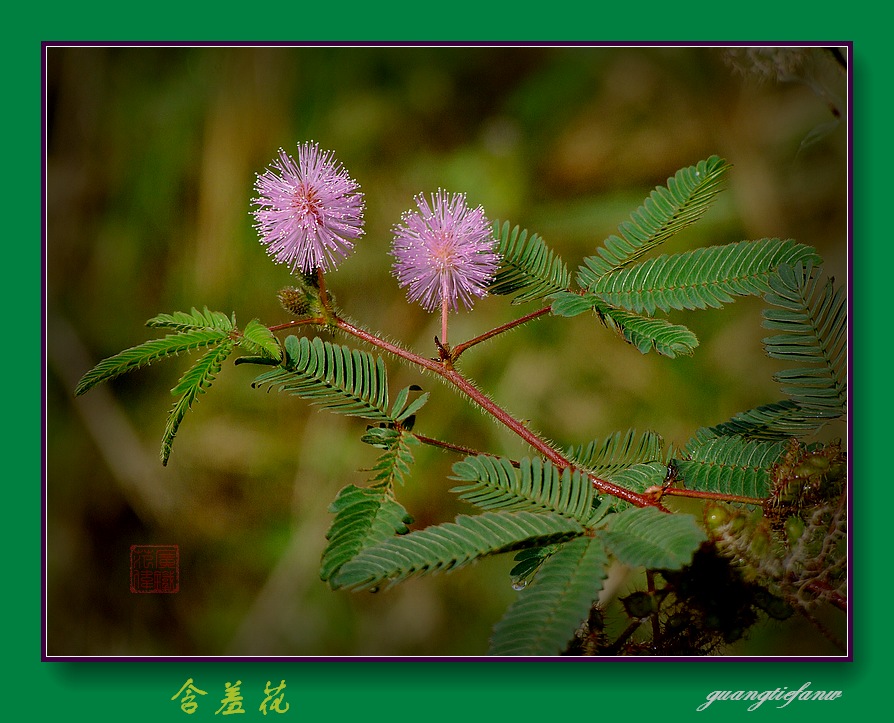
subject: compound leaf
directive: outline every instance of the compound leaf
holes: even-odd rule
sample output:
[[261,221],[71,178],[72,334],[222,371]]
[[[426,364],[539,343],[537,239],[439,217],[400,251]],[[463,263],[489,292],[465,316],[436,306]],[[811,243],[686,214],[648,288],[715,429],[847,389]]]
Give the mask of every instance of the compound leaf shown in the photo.
[[629,509],[606,518],[607,523],[597,532],[603,539],[607,548],[623,563],[630,566],[640,566],[649,569],[677,570],[689,563],[694,552],[708,537],[691,514],[666,514],[653,507]]
[[202,312],[193,307],[190,313],[177,311],[172,314],[159,314],[146,322],[146,326],[158,328],[167,328],[184,331],[204,329],[206,330],[233,331],[236,327],[234,315],[230,317],[218,311],[212,311],[205,307]]
[[594,495],[592,485],[588,477],[578,469],[573,472],[567,469],[560,471],[548,460],[523,458],[519,461],[517,469],[508,459],[482,455],[465,458],[453,466],[454,479],[468,483],[451,489],[461,498],[485,510],[515,511],[520,510],[555,512],[583,523],[591,516]]
[[278,362],[282,360],[282,348],[271,330],[254,318],[245,327],[239,340],[239,345],[247,349],[248,353],[270,358]]
[[663,459],[663,441],[660,435],[650,431],[639,434],[633,428],[623,432],[619,431],[603,439],[594,440],[585,445],[579,445],[568,449],[568,455],[574,462],[601,477],[609,476],[637,463],[657,461]]
[[256,387],[268,385],[284,392],[298,396],[337,413],[383,422],[393,422],[389,413],[387,374],[383,360],[366,352],[327,342],[317,337],[312,339],[289,336],[285,342],[286,357],[282,366],[258,376],[252,384]]
[[580,523],[552,513],[523,512],[486,512],[476,516],[458,516],[455,522],[429,527],[364,548],[356,557],[344,564],[330,584],[334,587],[357,589],[373,588],[385,582],[393,584],[412,576],[453,570],[466,565],[484,556],[530,547],[537,547],[570,539],[584,534]]
[[631,263],[697,220],[702,216],[721,189],[721,178],[730,165],[715,155],[695,165],[681,169],[673,177],[668,179],[666,187],[656,187],[641,207],[636,210],[628,221],[619,226],[619,236],[610,236],[598,250],[596,255],[584,259],[584,265],[580,267],[577,278],[581,287],[589,288],[600,278]]
[[587,615],[602,586],[606,573],[608,558],[601,539],[582,537],[567,542],[545,560],[533,581],[523,589],[494,629],[488,654],[502,656],[549,656],[561,654]]
[[546,297],[554,293],[568,288],[570,284],[570,275],[563,261],[535,234],[528,235],[527,230],[521,230],[516,226],[510,230],[509,222],[504,222],[501,229],[500,222],[496,221],[494,225],[501,262],[496,275],[489,287],[490,293],[501,295],[516,295],[512,303],[517,304]]
[[181,396],[170,411],[162,438],[161,457],[163,465],[167,464],[172,449],[172,445],[180,425],[187,412],[198,398],[211,384],[220,370],[223,363],[234,347],[234,341],[228,338],[224,342],[206,352],[181,378],[176,386],[171,390],[172,394]]
[[777,440],[800,436],[814,431],[823,423],[828,420],[828,416],[818,415],[815,411],[807,410],[791,400],[784,400],[764,405],[737,414],[729,420],[709,428],[698,429],[695,436],[701,440],[723,436],[736,436],[760,440]]
[[812,248],[792,241],[773,238],[700,248],[674,255],[664,255],[592,280],[587,288],[607,303],[637,312],[652,314],[657,310],[718,308],[733,301],[736,296],[763,294],[771,289],[770,282],[781,264],[822,261]]
[[818,419],[818,425],[827,419],[841,416],[845,413],[847,401],[847,305],[843,290],[835,288],[831,280],[821,285],[809,265],[798,264],[794,267],[780,266],[778,275],[770,280],[770,290],[765,296],[766,301],[779,308],[764,310],[763,326],[781,332],[763,340],[767,355],[799,365],[776,374],[774,378],[781,383],[783,392],[804,410]]
[[738,436],[707,438],[697,436],[686,445],[685,459],[673,460],[679,478],[683,479],[687,489],[715,492],[731,495],[762,498],[769,494],[772,468],[788,446],[786,441],[770,441],[750,439]]
[[229,338],[228,331],[211,329],[197,329],[169,335],[163,338],[148,341],[103,360],[81,378],[75,390],[76,395],[82,394],[98,384],[112,379],[158,360],[196,349],[220,344]]
[[322,580],[329,581],[347,561],[356,556],[361,549],[409,531],[406,525],[412,522],[412,518],[402,506],[394,499],[390,489],[386,487],[366,488],[350,485],[341,490],[328,509],[335,517],[326,536],[328,543],[322,556],[320,575]]

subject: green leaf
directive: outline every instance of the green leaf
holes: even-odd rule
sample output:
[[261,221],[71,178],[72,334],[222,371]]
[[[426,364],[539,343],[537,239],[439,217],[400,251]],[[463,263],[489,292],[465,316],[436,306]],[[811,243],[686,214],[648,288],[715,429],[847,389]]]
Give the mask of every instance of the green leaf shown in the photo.
[[364,488],[350,485],[342,489],[328,509],[335,517],[326,536],[328,543],[322,557],[320,575],[322,580],[329,581],[347,561],[355,557],[360,550],[409,531],[406,525],[412,522],[412,518],[407,512],[393,497],[390,490],[384,487]]
[[268,357],[277,361],[282,361],[282,348],[271,330],[254,318],[246,326],[238,343],[250,353]]
[[413,575],[427,574],[454,570],[485,556],[530,547],[536,547],[567,540],[583,534],[583,528],[574,521],[551,513],[505,512],[493,513],[488,512],[472,517],[459,515],[455,522],[433,526],[365,548],[354,558],[344,565],[331,583],[333,587],[356,589],[374,588],[383,583],[395,584]]
[[570,292],[560,292],[553,295],[551,307],[551,313],[556,316],[569,317],[573,317],[589,311],[593,311],[595,305],[599,299],[589,294],[583,294],[568,291]]
[[653,507],[626,510],[608,517],[605,526],[598,531],[608,549],[623,563],[630,566],[657,569],[677,570],[688,564],[697,548],[707,539],[705,533],[697,524],[694,516],[680,513],[672,514],[663,513]]
[[228,317],[220,311],[210,311],[206,306],[202,312],[193,307],[190,313],[177,311],[172,314],[160,314],[146,322],[146,326],[160,328],[169,328],[181,331],[200,330],[215,330],[229,332],[236,329],[235,316]]
[[773,238],[700,248],[674,255],[664,255],[591,280],[586,288],[607,303],[637,312],[652,314],[657,310],[718,308],[733,301],[736,296],[763,294],[770,290],[770,280],[776,276],[776,270],[780,265],[821,260],[812,248],[792,241]]
[[260,375],[252,384],[256,387],[268,385],[284,392],[295,395],[338,413],[383,422],[394,422],[389,412],[386,368],[382,359],[360,350],[352,350],[345,346],[332,344],[316,337],[312,340],[290,336],[285,340],[286,359],[283,366]]
[[699,429],[696,433],[698,440],[706,440],[714,437],[733,436],[762,440],[779,440],[804,435],[816,430],[823,423],[828,420],[828,416],[819,415],[814,411],[808,411],[789,399],[764,405],[737,414],[728,421],[709,428]]
[[176,386],[171,390],[172,394],[181,396],[170,411],[162,439],[161,454],[162,464],[166,465],[170,456],[174,439],[185,415],[200,394],[204,393],[219,372],[223,363],[234,347],[234,341],[228,338],[224,342],[206,352],[181,378]]
[[803,410],[817,419],[817,426],[827,419],[844,416],[847,403],[847,305],[843,290],[835,288],[831,280],[822,285],[814,275],[812,267],[799,264],[795,267],[781,266],[778,275],[770,280],[770,289],[764,300],[780,308],[764,310],[764,327],[782,332],[763,340],[768,356],[799,365],[776,374],[774,378],[781,383],[783,392]]
[[[610,481],[635,493],[642,493],[650,487],[663,485],[667,478],[668,466],[658,460],[653,462],[639,463],[617,472],[612,473],[609,477]],[[627,508],[632,505],[628,502],[619,499],[614,503],[613,508],[619,510]]]
[[418,447],[420,443],[411,433],[401,430],[380,428],[380,432],[376,436],[375,446],[384,447],[386,451],[379,458],[371,471],[373,473],[370,478],[371,486],[384,486],[391,490],[396,482],[403,485],[409,475],[413,460],[412,447]]
[[619,227],[619,236],[610,236],[598,250],[596,255],[586,258],[578,273],[578,284],[587,289],[602,277],[631,263],[697,220],[702,216],[721,189],[720,182],[729,165],[717,156],[712,156],[695,165],[679,170],[674,177],[668,179],[666,187],[656,187],[641,207],[634,212],[629,220]]
[[500,229],[500,222],[496,221],[494,225],[495,235],[498,240],[498,251],[501,257],[501,262],[497,273],[489,288],[490,293],[501,295],[516,295],[513,304],[544,298],[554,293],[568,288],[570,284],[570,275],[563,261],[535,233],[528,237],[528,232],[516,226],[510,231],[510,226],[507,220]]
[[494,629],[489,654],[497,656],[550,656],[560,654],[588,615],[606,577],[607,555],[600,539],[583,537],[566,543],[545,561],[533,582],[523,590]]
[[407,403],[408,396],[411,391],[421,391],[417,385],[412,385],[403,389],[398,393],[391,411],[390,416],[397,422],[402,422],[418,412],[427,402],[430,396],[428,392],[421,394],[415,399]]
[[569,448],[568,455],[575,463],[600,477],[611,476],[637,463],[659,461],[664,458],[663,441],[660,435],[650,431],[639,434],[633,428],[622,432],[618,431],[604,439],[593,440],[587,444]]
[[161,339],[151,340],[132,348],[123,351],[102,361],[82,377],[75,390],[76,395],[82,394],[98,384],[112,379],[125,373],[150,364],[154,361],[195,349],[220,344],[229,338],[229,333],[224,330],[214,330],[198,329],[169,335]]
[[737,436],[704,439],[697,436],[686,445],[686,459],[673,460],[678,477],[684,480],[687,489],[715,492],[731,495],[762,498],[769,494],[772,467],[786,450],[787,442],[754,440]]
[[644,316],[597,302],[596,310],[606,327],[614,331],[644,354],[654,349],[658,353],[669,358],[674,358],[679,355],[691,355],[699,342],[694,333],[685,326],[673,324],[666,319]]
[[644,354],[654,349],[658,353],[671,358],[681,354],[690,355],[698,344],[698,340],[693,332],[685,326],[673,324],[666,319],[640,315],[605,303],[599,295],[592,293],[563,292],[554,296],[551,309],[552,314],[557,316],[572,317],[591,310],[595,312],[604,325]]
[[540,511],[545,510],[571,518],[583,523],[589,518],[592,512],[594,494],[590,479],[578,470],[572,472],[567,469],[560,471],[548,460],[522,458],[517,469],[508,459],[484,455],[467,457],[453,466],[453,479],[469,483],[451,489],[461,498],[485,510],[515,511],[519,510]]

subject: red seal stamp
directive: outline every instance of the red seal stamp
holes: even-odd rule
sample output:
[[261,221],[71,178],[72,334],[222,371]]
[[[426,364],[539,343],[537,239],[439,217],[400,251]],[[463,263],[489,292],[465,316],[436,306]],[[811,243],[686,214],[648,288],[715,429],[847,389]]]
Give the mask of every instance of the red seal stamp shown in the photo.
[[130,592],[135,593],[177,593],[179,589],[179,545],[132,545],[130,549]]

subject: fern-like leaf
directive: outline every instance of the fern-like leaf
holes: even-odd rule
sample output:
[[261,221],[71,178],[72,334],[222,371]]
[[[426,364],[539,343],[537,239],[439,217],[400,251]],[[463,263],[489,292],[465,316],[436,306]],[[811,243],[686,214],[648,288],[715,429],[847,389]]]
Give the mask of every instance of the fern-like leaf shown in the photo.
[[489,654],[497,656],[553,656],[561,653],[586,617],[601,588],[606,575],[608,559],[601,539],[584,537],[567,542],[544,562],[534,581],[523,590],[494,628]]
[[239,345],[249,353],[274,360],[278,362],[282,360],[282,348],[279,342],[270,329],[256,319],[252,319],[245,327],[239,340]]
[[582,288],[589,288],[600,278],[633,262],[700,218],[721,189],[721,179],[729,166],[725,160],[713,156],[694,165],[680,170],[672,177],[668,179],[666,187],[656,187],[641,207],[634,212],[629,220],[619,226],[619,236],[610,236],[598,250],[596,255],[586,258],[578,273],[578,282]]
[[335,517],[326,536],[328,543],[322,556],[320,576],[323,581],[330,581],[343,565],[358,554],[360,550],[409,531],[406,525],[412,522],[412,518],[394,498],[388,487],[364,488],[350,485],[341,491],[328,509]]
[[501,295],[516,295],[512,303],[517,304],[546,297],[554,293],[568,288],[570,284],[570,275],[564,262],[535,234],[528,235],[527,230],[520,230],[518,225],[511,229],[508,221],[503,224],[501,229],[499,221],[494,224],[495,235],[499,241],[498,252],[501,257],[501,263],[496,275],[489,287],[490,293]]
[[639,566],[651,569],[677,570],[690,562],[695,551],[707,537],[692,515],[679,513],[675,514],[663,513],[653,507],[630,509],[608,517],[605,526],[597,531],[608,549],[623,563],[630,566]]
[[163,435],[161,449],[162,465],[166,465],[169,459],[174,439],[179,429],[181,422],[200,394],[204,393],[211,384],[220,370],[224,361],[233,349],[235,342],[228,338],[224,342],[206,352],[181,378],[176,386],[170,391],[173,395],[181,395],[169,414]]
[[454,479],[468,483],[451,489],[461,498],[485,510],[515,511],[519,510],[548,511],[568,517],[583,523],[591,516],[594,495],[592,485],[586,475],[575,469],[573,473],[567,469],[560,472],[548,460],[522,458],[517,469],[508,459],[482,455],[467,458],[453,465]]
[[729,420],[712,427],[699,429],[695,435],[700,441],[723,436],[739,436],[745,438],[760,440],[780,440],[804,435],[816,430],[822,424],[826,422],[828,418],[805,409],[790,399],[764,405],[737,414]]
[[[642,494],[649,488],[663,485],[667,478],[669,467],[663,463],[658,461],[654,461],[636,464],[611,474],[607,477],[610,481],[633,492]],[[611,506],[616,510],[622,510],[631,507],[631,503],[618,499]]]
[[394,584],[414,575],[451,571],[466,565],[482,557],[528,547],[536,547],[567,540],[584,534],[583,528],[576,521],[551,513],[509,512],[487,512],[473,517],[459,515],[454,523],[445,523],[384,541],[371,547],[364,548],[359,554],[344,565],[330,583],[335,588],[364,589],[373,588],[383,583]]
[[[418,447],[420,443],[411,433],[401,430],[390,428],[376,428],[367,432],[363,440],[378,447],[384,447],[385,451],[379,458],[371,471],[370,486],[393,489],[395,483],[403,485],[410,472],[413,461],[413,448]],[[374,440],[369,439],[374,436]]]
[[147,326],[157,328],[168,328],[181,331],[198,330],[216,330],[228,332],[233,331],[236,327],[235,316],[228,317],[221,312],[209,310],[207,306],[201,311],[193,307],[190,313],[177,311],[172,314],[160,314],[146,322]]
[[792,241],[773,238],[700,248],[674,255],[664,255],[595,279],[588,285],[588,289],[607,303],[640,313],[652,314],[657,310],[719,308],[724,304],[733,302],[736,296],[763,294],[770,290],[770,282],[780,265],[801,262],[819,263],[821,259],[812,248]]
[[782,332],[763,340],[767,354],[772,357],[800,365],[777,373],[774,378],[781,383],[783,392],[803,409],[819,417],[832,418],[844,415],[847,402],[847,317],[846,299],[841,289],[835,289],[831,280],[822,285],[813,274],[812,267],[799,264],[795,267],[780,266],[778,276],[770,280],[771,291],[765,295],[766,301],[779,308],[764,310],[763,327]]
[[608,477],[637,463],[659,461],[663,459],[663,441],[660,435],[650,431],[639,434],[633,428],[623,432],[619,431],[603,439],[594,440],[585,445],[580,445],[569,448],[567,453],[570,459],[580,466],[600,477]]
[[229,332],[225,330],[207,329],[196,329],[169,335],[160,339],[151,340],[121,352],[100,362],[82,377],[75,390],[76,395],[82,394],[98,384],[112,379],[161,359],[196,349],[220,344],[229,338]]
[[588,311],[594,311],[605,326],[615,332],[625,341],[631,344],[644,354],[654,349],[661,355],[673,358],[681,354],[690,355],[698,344],[698,339],[692,331],[683,325],[673,324],[666,319],[640,315],[604,302],[599,295],[592,293],[561,292],[553,295],[551,309],[552,315],[572,317]]
[[753,440],[737,436],[704,439],[697,436],[686,446],[684,459],[673,460],[679,478],[683,479],[687,489],[715,492],[731,495],[759,498],[765,498],[770,492],[770,477],[773,466],[788,447],[785,441],[767,441]]
[[285,341],[286,359],[283,366],[263,374],[255,379],[253,386],[258,387],[267,385],[300,397],[338,413],[383,422],[391,422],[385,365],[381,357],[374,357],[367,352],[329,343],[317,337],[312,340],[290,336]]
[[691,355],[699,343],[697,337],[688,327],[671,323],[667,319],[645,316],[597,302],[595,308],[600,318],[606,327],[614,331],[644,354],[654,349],[658,353],[669,358],[674,358],[679,355]]

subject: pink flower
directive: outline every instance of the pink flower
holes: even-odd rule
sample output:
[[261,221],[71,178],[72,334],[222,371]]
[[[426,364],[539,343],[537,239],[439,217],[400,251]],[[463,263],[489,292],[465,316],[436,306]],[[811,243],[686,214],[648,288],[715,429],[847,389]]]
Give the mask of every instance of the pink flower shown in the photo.
[[363,193],[356,192],[359,186],[333,157],[332,151],[322,152],[316,143],[298,144],[298,162],[280,148],[279,157],[266,172],[257,176],[255,187],[260,196],[252,201],[259,207],[253,212],[261,242],[278,263],[288,264],[292,272],[312,273],[317,269],[330,270],[353,249],[352,241],[363,235]]
[[431,196],[431,206],[421,193],[414,198],[419,211],[407,211],[402,218],[402,224],[395,225],[392,255],[396,260],[392,269],[401,287],[407,287],[409,301],[419,301],[424,308],[431,311],[448,306],[456,310],[460,301],[470,309],[476,297],[485,297],[487,286],[497,271],[500,256],[495,252],[497,242],[481,207],[468,209],[464,193],[449,195],[442,190]]

